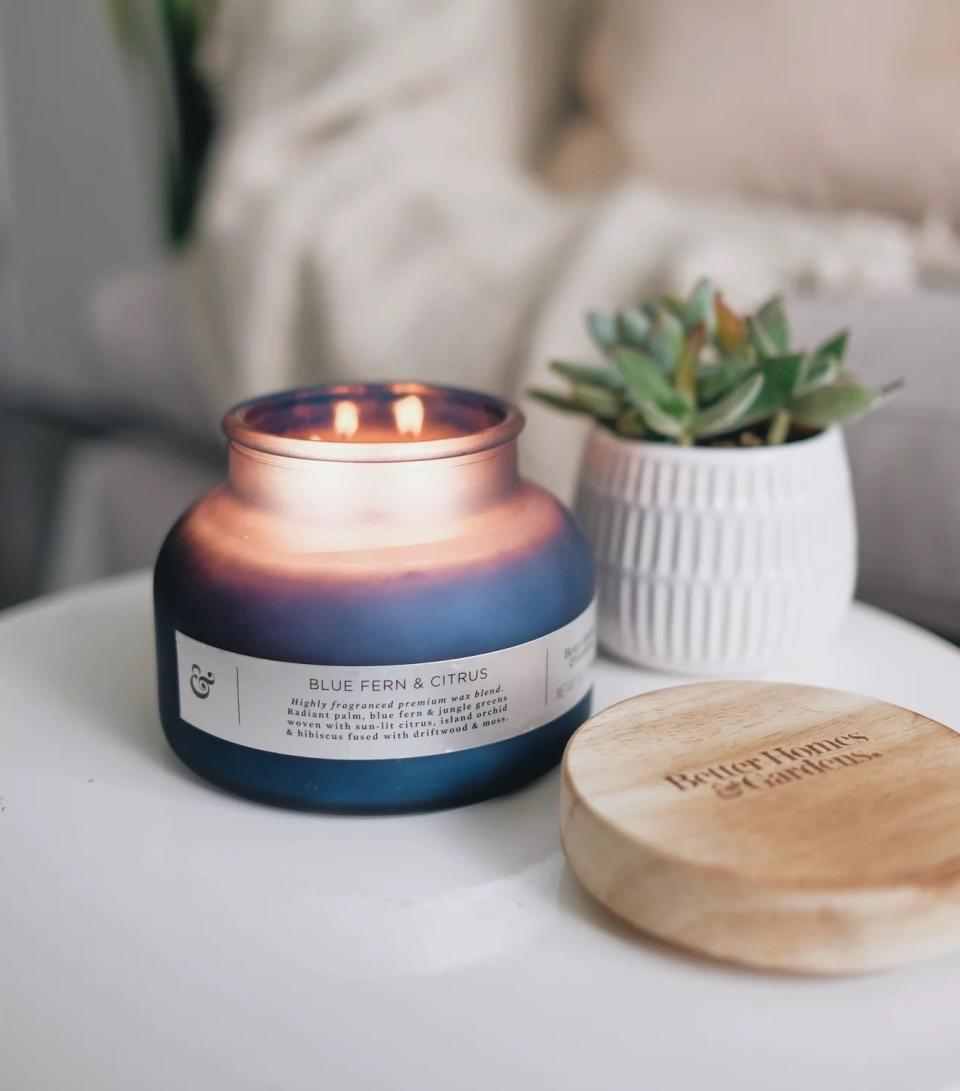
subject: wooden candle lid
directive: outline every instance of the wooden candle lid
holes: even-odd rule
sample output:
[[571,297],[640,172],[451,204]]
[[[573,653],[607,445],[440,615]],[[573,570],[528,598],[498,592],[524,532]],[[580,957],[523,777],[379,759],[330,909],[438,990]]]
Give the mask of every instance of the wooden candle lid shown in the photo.
[[806,686],[753,682],[713,682],[668,688],[624,701],[594,716],[572,737],[563,762],[562,837],[569,864],[587,890],[618,916],[664,940],[721,959],[766,968],[819,973],[857,972],[884,968],[960,947],[960,737],[948,728],[917,713],[863,696]]

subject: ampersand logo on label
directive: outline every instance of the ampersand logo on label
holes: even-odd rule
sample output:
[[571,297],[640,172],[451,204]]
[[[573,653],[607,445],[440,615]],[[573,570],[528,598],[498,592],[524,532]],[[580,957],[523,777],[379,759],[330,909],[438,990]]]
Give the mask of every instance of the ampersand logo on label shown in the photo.
[[205,699],[209,696],[210,690],[215,682],[215,676],[213,672],[202,673],[198,664],[193,664],[190,679],[190,687],[195,696],[201,699]]

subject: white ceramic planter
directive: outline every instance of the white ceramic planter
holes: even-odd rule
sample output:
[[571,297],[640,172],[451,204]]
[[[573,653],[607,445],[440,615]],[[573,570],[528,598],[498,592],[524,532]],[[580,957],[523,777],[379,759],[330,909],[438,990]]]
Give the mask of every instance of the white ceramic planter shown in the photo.
[[625,440],[598,426],[588,440],[579,478],[576,511],[593,549],[598,571],[599,639],[606,649],[629,660],[665,670],[723,675],[765,669],[833,635],[851,599],[856,575],[856,524],[849,469],[841,430],[834,428],[809,439],[773,448],[729,449],[686,447]]

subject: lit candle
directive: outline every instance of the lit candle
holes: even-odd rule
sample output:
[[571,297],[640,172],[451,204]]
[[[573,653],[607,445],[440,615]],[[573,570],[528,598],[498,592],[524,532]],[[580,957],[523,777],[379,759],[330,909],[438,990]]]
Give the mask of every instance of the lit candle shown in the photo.
[[[349,439],[355,435],[359,428],[359,413],[355,402],[348,400],[334,402],[334,421],[333,425],[335,436],[339,439]],[[324,439],[323,434],[313,436],[318,439]]]
[[550,495],[518,477],[515,442],[524,422],[516,407],[488,395],[415,383],[332,385],[268,396],[235,407],[223,421],[230,442],[228,481],[194,506],[171,531],[158,560],[155,586],[161,717],[176,752],[199,773],[244,795],[297,806],[363,811],[415,809],[468,802],[519,786],[557,762],[567,737],[588,714],[593,643],[593,571],[584,541],[568,513]]
[[286,434],[293,438],[302,438],[325,442],[386,443],[408,440],[435,440],[461,436],[479,423],[479,418],[472,421],[464,405],[452,408],[437,393],[438,389],[415,383],[398,383],[375,387],[330,387],[330,400],[324,404],[299,403],[290,409],[291,419]]

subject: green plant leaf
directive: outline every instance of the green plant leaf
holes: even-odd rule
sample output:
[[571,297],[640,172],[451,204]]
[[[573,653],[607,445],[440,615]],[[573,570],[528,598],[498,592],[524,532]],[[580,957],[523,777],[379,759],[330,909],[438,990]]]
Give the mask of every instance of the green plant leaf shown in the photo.
[[822,387],[831,385],[837,381],[840,375],[840,364],[838,359],[831,356],[814,356],[806,356],[795,390],[795,395],[800,396],[811,392]]
[[622,408],[620,400],[614,392],[600,387],[586,384],[575,383],[572,387],[570,394],[572,400],[593,415],[601,419],[611,420],[616,418]]
[[903,382],[896,382],[877,391],[853,385],[837,384],[814,391],[795,399],[790,408],[796,421],[803,426],[812,429],[823,429],[833,424],[854,419],[878,407],[895,394]]
[[782,297],[776,296],[764,302],[754,317],[754,323],[772,347],[772,352],[768,355],[788,353],[789,344],[789,328],[784,310]]
[[807,355],[796,389],[797,395],[808,393],[815,389],[830,385],[838,380],[842,373],[842,361],[845,354],[848,337],[847,330],[842,330],[821,344],[813,353]]
[[782,444],[789,434],[791,422],[791,412],[787,409],[781,409],[771,418],[766,437],[767,446],[774,446]]
[[591,336],[601,349],[608,351],[612,350],[617,344],[619,340],[617,322],[614,316],[598,312],[591,312],[587,314],[586,323]]
[[696,418],[693,431],[695,438],[706,438],[734,430],[759,396],[764,385],[764,376],[757,371],[734,388],[708,408],[699,413]]
[[632,347],[644,349],[646,340],[651,328],[651,318],[646,312],[639,308],[627,308],[618,314],[618,319],[622,340]]
[[839,332],[821,345],[814,353],[814,357],[828,357],[834,359],[839,363],[843,358],[845,354],[848,340],[848,331],[844,330]]
[[689,418],[689,407],[686,401],[679,395],[651,357],[636,350],[620,347],[614,351],[614,359],[625,381],[626,394],[629,400],[639,408],[639,400],[652,401],[666,411],[680,418]]
[[675,317],[683,324],[685,318],[687,301],[682,297],[669,294],[664,294],[660,299],[660,307]]
[[664,410],[654,402],[639,398],[636,407],[648,429],[656,434],[683,442],[688,442],[687,425],[686,421]]
[[777,355],[776,347],[763,327],[756,320],[754,316],[747,316],[745,320],[748,332],[748,341],[761,359],[773,357]]
[[[793,424],[805,430],[818,430],[874,409],[894,393],[899,383],[877,391],[862,388],[842,367],[848,339],[845,330],[832,335],[812,353],[789,352],[790,331],[781,298],[770,299],[752,316],[741,317],[731,310],[709,280],[699,280],[686,300],[667,296],[625,308],[615,314],[591,313],[586,319],[591,335],[613,363],[598,365],[556,360],[549,366],[571,385],[566,395],[548,390],[530,391],[533,397],[561,410],[595,417],[623,436],[686,444],[699,440],[750,446],[788,442]],[[197,0],[164,0],[164,4],[192,4]]]
[[646,341],[647,351],[660,367],[661,371],[672,371],[676,366],[685,342],[684,328],[681,321],[668,310],[661,308],[654,315]]
[[756,360],[744,349],[729,354],[721,358],[717,363],[701,368],[697,377],[697,392],[699,405],[708,405],[724,395],[756,369]]
[[584,413],[603,420],[614,420],[624,407],[616,393],[596,386],[574,383],[569,393],[565,395],[542,389],[532,388],[529,392],[531,396],[552,407],[568,412]]
[[615,428],[618,433],[629,438],[644,438],[650,434],[639,411],[631,408],[622,409],[615,422]]
[[715,313],[715,334],[718,347],[722,353],[727,354],[741,349],[747,343],[747,322],[728,307],[719,291],[715,297],[714,309]]
[[764,381],[762,390],[742,422],[745,427],[755,424],[770,417],[789,403],[799,378],[805,357],[800,354],[773,357],[762,361],[759,368]]
[[702,323],[708,333],[712,333],[715,323],[715,298],[717,294],[715,286],[708,278],[702,278],[697,281],[684,305],[683,319],[685,327],[689,332]]
[[587,384],[615,391],[624,390],[624,381],[622,376],[613,366],[604,366],[586,365],[558,360],[553,360],[549,366],[554,372],[574,383]]
[[695,407],[697,391],[697,366],[700,349],[706,336],[706,329],[703,323],[694,326],[687,336],[677,364],[674,380],[674,384],[677,391],[691,407]]
[[530,388],[527,392],[529,396],[553,408],[566,412],[583,414],[591,412],[581,404],[577,402],[570,396],[539,388]]

